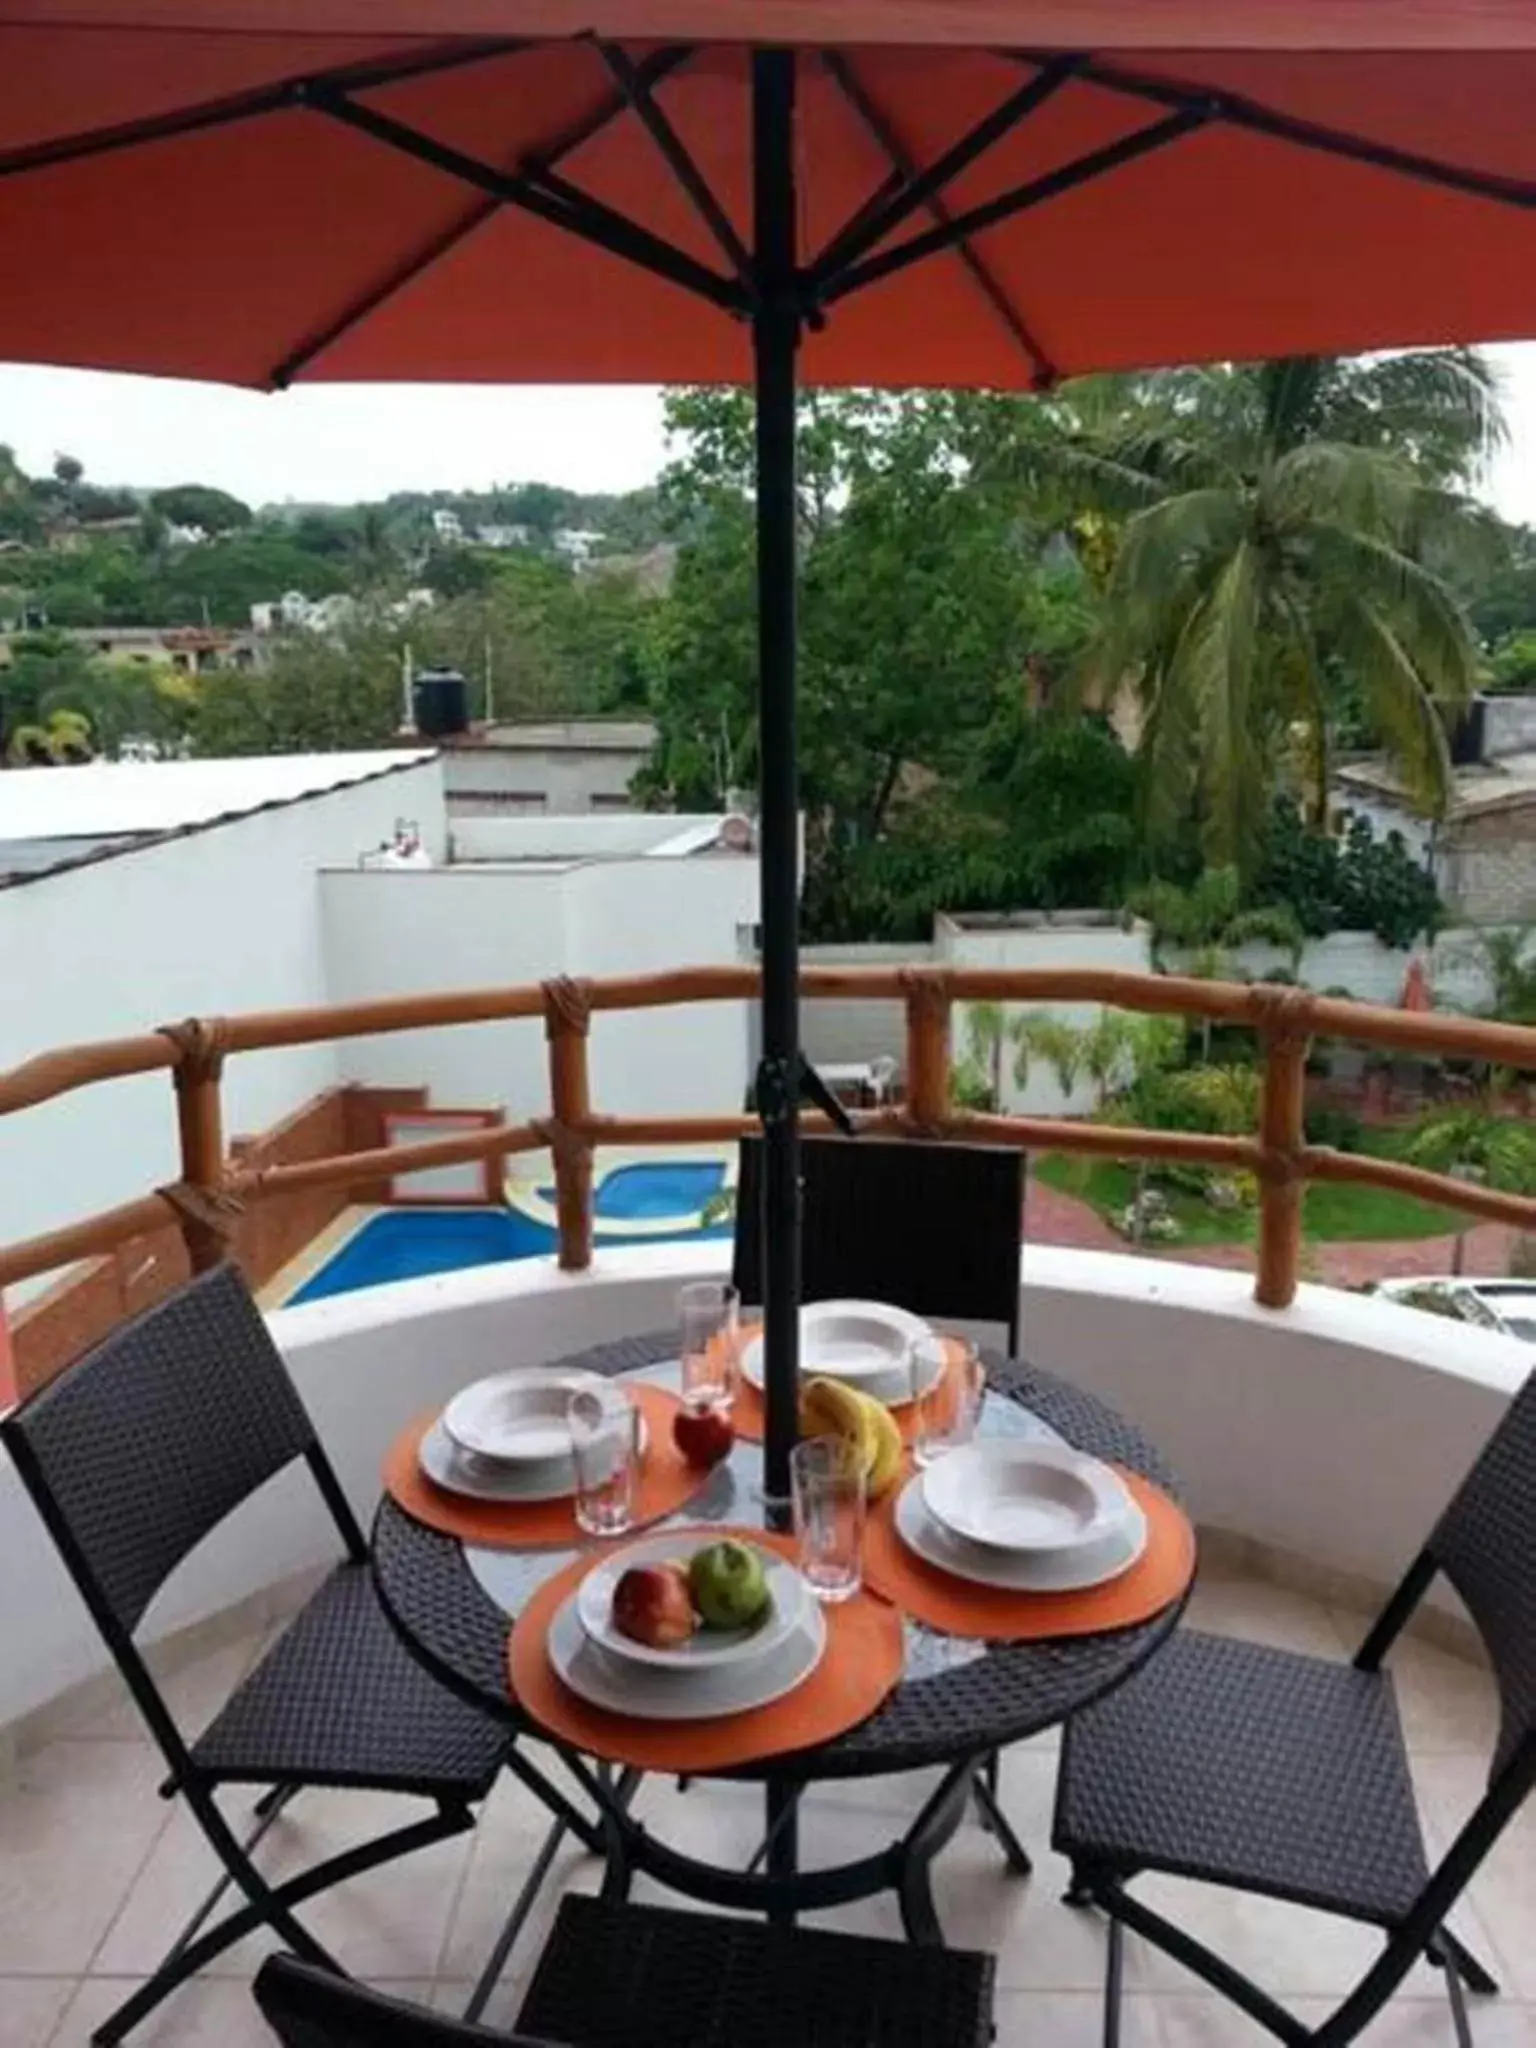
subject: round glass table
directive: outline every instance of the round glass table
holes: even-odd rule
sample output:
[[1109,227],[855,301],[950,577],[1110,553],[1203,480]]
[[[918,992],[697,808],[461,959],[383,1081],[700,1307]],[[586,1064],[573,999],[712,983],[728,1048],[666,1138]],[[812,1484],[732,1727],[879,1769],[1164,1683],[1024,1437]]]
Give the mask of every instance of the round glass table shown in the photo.
[[[941,1940],[929,1882],[931,1861],[959,1825],[973,1797],[1015,1872],[1030,1866],[997,1801],[997,1755],[1008,1746],[1064,1720],[1108,1693],[1157,1650],[1176,1625],[1187,1594],[1138,1627],[1050,1641],[998,1645],[946,1636],[906,1619],[904,1677],[870,1718],[830,1743],[727,1774],[763,1782],[768,1792],[765,1848],[751,1870],[725,1870],[669,1847],[635,1820],[629,1810],[639,1773],[617,1772],[556,1744],[557,1754],[591,1807],[579,1806],[535,1760],[515,1749],[510,1764],[566,1827],[606,1859],[605,1897],[623,1898],[637,1869],[680,1892],[719,1906],[762,1910],[777,1918],[843,1904],[888,1888],[896,1892],[909,1939]],[[541,1581],[571,1561],[574,1550],[473,1549],[416,1521],[385,1495],[372,1531],[373,1568],[386,1610],[418,1658],[450,1687],[535,1738],[549,1739],[512,1694],[507,1643],[519,1608]],[[1123,1464],[1176,1494],[1172,1476],[1152,1444],[1107,1405],[1043,1371],[989,1354],[983,1434],[1052,1434],[1097,1457]],[[906,1831],[881,1851],[835,1867],[800,1870],[794,1817],[800,1795],[815,1782],[935,1768],[943,1774]],[[708,1475],[676,1521],[749,1523],[762,1520],[760,1446],[739,1440],[729,1460]],[[554,1362],[611,1376],[632,1375],[676,1385],[676,1335],[652,1335],[601,1345]]]

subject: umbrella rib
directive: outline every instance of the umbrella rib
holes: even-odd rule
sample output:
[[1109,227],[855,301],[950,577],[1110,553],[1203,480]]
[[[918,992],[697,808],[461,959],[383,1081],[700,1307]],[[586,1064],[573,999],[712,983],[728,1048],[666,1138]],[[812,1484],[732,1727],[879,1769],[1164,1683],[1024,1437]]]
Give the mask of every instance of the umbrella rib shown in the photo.
[[984,231],[1172,143],[1202,127],[1210,117],[1201,107],[1189,106],[952,217],[945,225],[917,234],[840,272],[820,288],[821,303],[828,305]]
[[723,206],[634,63],[620,46],[600,40],[596,46],[624,97],[751,298],[756,298],[757,285],[752,259]]
[[[1058,379],[1059,372],[1001,286],[997,278],[967,238],[955,244],[955,254],[980,293],[1028,361],[1036,388],[1050,388]],[[893,127],[855,71],[851,59],[832,49],[822,51],[823,66],[891,164],[895,175],[905,183],[916,177],[916,166]],[[936,226],[948,227],[954,218],[945,200],[934,195],[925,206]]]
[[917,172],[884,204],[870,213],[864,208],[838,231],[809,266],[807,278],[814,288],[830,276],[850,268],[904,222],[940,196],[946,187],[1078,74],[1086,60],[1080,53],[1060,52],[1041,58],[1035,76],[1006,98],[923,171]]
[[[1536,208],[1536,183],[1473,169],[1281,112],[1261,102],[1221,89],[1182,84],[1090,58],[1082,78],[1124,95],[1171,108],[1199,107],[1208,118],[1319,152],[1354,161],[1459,192],[1524,209]],[[1041,61],[1036,53],[1017,51],[1007,53],[1017,61],[1033,64]]]
[[264,116],[300,105],[311,86],[323,85],[346,91],[364,91],[520,53],[532,46],[526,41],[501,38],[436,46],[399,57],[342,67],[330,73],[290,77],[267,86],[105,128],[87,130],[33,144],[0,155],[0,178],[56,167],[125,149],[168,140]]
[[[502,199],[487,196],[463,212],[457,220],[402,261],[382,280],[354,298],[323,327],[299,343],[271,372],[268,381],[272,389],[284,389],[316,359],[450,253],[504,207]],[[532,177],[553,167],[600,132],[627,109],[628,101],[615,91],[543,149],[518,158],[513,170]],[[688,63],[695,51],[686,44],[654,52],[636,69],[651,83]]]
[[317,111],[502,202],[528,212],[699,296],[736,316],[745,314],[749,305],[739,285],[601,201],[547,172],[532,176],[505,173],[383,113],[340,94],[321,88],[308,92],[305,101]]

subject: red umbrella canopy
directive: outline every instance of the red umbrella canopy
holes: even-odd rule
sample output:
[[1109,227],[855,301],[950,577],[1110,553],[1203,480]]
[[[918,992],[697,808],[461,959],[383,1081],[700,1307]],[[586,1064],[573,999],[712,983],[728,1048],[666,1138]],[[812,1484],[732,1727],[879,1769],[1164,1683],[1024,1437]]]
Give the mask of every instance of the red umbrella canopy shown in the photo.
[[739,380],[752,366],[741,243],[751,240],[749,40],[791,39],[799,51],[796,148],[798,241],[811,320],[798,365],[804,382],[1026,386],[1090,369],[1521,335],[1536,331],[1536,13],[1529,0],[1231,0],[1048,0],[1007,6],[991,0],[658,0],[541,0],[0,0],[0,356],[275,385],[296,379]]

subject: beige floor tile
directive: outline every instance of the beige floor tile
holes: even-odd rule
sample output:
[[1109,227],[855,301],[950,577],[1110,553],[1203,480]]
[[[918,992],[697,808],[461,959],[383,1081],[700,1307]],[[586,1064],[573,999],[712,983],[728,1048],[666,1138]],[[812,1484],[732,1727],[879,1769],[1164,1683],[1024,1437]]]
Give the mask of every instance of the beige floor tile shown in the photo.
[[[1493,1951],[1484,1958],[1507,1992],[1536,2003],[1536,1801],[1528,1801],[1482,1864],[1452,1922],[1470,1946]],[[1479,1757],[1444,1755],[1415,1756],[1414,1769],[1431,1848],[1442,1853],[1479,1800],[1486,1786],[1486,1768]]]
[[[301,1908],[303,1922],[349,1971],[367,1979],[433,1978],[469,1852],[469,1837],[460,1836],[421,1850],[324,1893]],[[152,1971],[190,1913],[219,1875],[219,1866],[191,1815],[182,1809],[174,1819],[91,1964],[94,1974],[141,1975]],[[429,1812],[422,1802],[379,1794],[316,1790],[303,1792],[278,1820],[258,1851],[258,1865],[269,1878],[289,1877],[315,1861]],[[264,1931],[251,1936],[211,1962],[209,1975],[247,1977],[279,1942]],[[243,1828],[249,1821],[251,1793],[230,1792],[223,1803],[233,1825]]]
[[[273,2048],[274,2036],[256,2006],[249,1982],[203,1977],[171,1994],[129,2037],[133,2048]],[[136,1987],[134,1979],[98,1977],[86,1980],[69,2006],[48,2048],[88,2048],[91,2033]],[[423,2006],[431,2004],[431,1982],[418,1980],[390,1986],[391,1993]]]
[[0,1794],[0,1972],[59,1975],[82,1973],[168,1820],[168,1809],[155,1792],[164,1766],[147,1746],[133,1743],[70,1741],[54,1743],[22,1760]]
[[1352,1620],[1342,1629],[1322,1603],[1264,1581],[1215,1575],[1199,1578],[1184,1618],[1187,1626],[1217,1634],[1239,1636],[1276,1648],[1343,1660],[1356,1646],[1356,1630]]
[[[272,2048],[273,2035],[255,2006],[248,1983],[202,1978],[176,1991],[131,2034],[132,2048]],[[88,2048],[92,2032],[137,1988],[134,1978],[99,1978],[86,1979],[67,2009],[49,2048]]]
[[[1104,2010],[1101,1997],[1091,1993],[1048,1993],[999,1992],[996,2003],[996,2048],[1101,2048]],[[1163,2048],[1157,2029],[1156,2000],[1132,1993],[1126,1997],[1122,2010],[1121,2048]]]
[[1495,1685],[1486,1668],[1416,1639],[1406,1637],[1393,1650],[1387,1662],[1394,1678],[1406,1738],[1412,1751],[1469,1751],[1489,1759],[1497,1738],[1498,1709]]
[[[1341,1996],[1355,1985],[1381,1953],[1383,1936],[1367,1926],[1290,1904],[1220,1887],[1149,1875],[1135,1882],[1135,1895],[1244,1972],[1279,2000]],[[1191,1990],[1191,1974],[1165,1953],[1148,1945],[1143,1949],[1141,1981],[1151,1988],[1181,1993]],[[1440,1976],[1422,1963],[1409,1974],[1400,1997],[1443,1997]],[[1477,1920],[1464,1915],[1462,1930],[1469,1943],[1484,1938]]]
[[[174,1719],[189,1738],[196,1738],[208,1724],[252,1664],[264,1632],[256,1630],[185,1661],[149,1652],[147,1660]],[[56,1737],[148,1741],[146,1726],[123,1682],[113,1679],[113,1696],[108,1703],[63,1714],[50,1732]]]
[[[473,1981],[484,1966],[550,1827],[550,1815],[530,1791],[504,1774],[488,1800],[475,1833],[451,1915],[437,1975],[451,1979]],[[567,1837],[510,1959],[508,1971],[514,1975],[532,1965],[550,1928],[560,1895],[567,1889],[591,1891],[601,1879],[601,1863],[571,1837]]]
[[45,2048],[66,2005],[75,1991],[77,1981],[72,1978],[12,1978],[0,1978],[0,2048]]

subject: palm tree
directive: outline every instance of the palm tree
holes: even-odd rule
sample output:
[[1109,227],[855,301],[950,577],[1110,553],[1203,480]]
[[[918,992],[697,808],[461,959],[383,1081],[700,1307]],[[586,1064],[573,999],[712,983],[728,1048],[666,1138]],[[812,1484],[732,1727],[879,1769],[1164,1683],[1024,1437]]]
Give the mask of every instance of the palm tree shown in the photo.
[[1459,490],[1503,431],[1491,370],[1475,352],[1454,349],[1363,361],[1314,357],[1121,381],[1054,453],[1040,437],[1038,463],[1068,469],[1087,504],[1126,519],[1108,579],[1091,676],[1103,690],[1130,683],[1139,698],[1152,836],[1167,839],[1197,814],[1210,860],[1248,867],[1256,856],[1278,770],[1287,766],[1315,823],[1326,817],[1332,699],[1340,675],[1352,678],[1406,788],[1432,814],[1443,809],[1450,774],[1443,714],[1465,704],[1476,681],[1477,649],[1460,606],[1433,567],[1480,526]]

